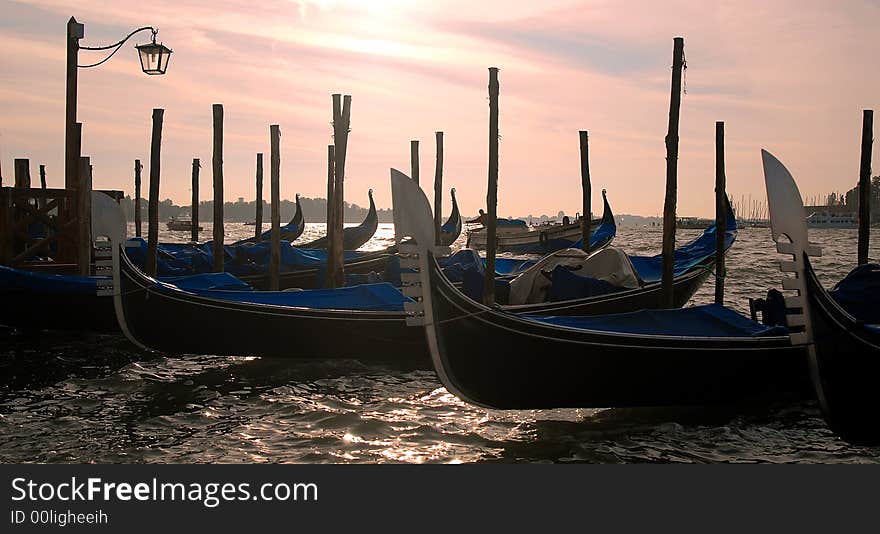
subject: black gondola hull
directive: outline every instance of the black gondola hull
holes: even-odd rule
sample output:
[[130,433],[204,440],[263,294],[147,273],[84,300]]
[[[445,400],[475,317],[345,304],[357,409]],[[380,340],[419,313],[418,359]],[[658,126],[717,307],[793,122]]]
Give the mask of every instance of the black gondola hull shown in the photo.
[[406,327],[403,312],[369,312],[326,310],[258,305],[207,298],[183,292],[159,290],[123,258],[120,274],[125,326],[135,341],[151,349],[162,352],[225,355],[245,355],[292,358],[349,358],[427,365],[428,359],[422,331]]
[[848,441],[874,445],[880,444],[880,426],[877,415],[880,404],[877,399],[877,389],[880,378],[880,327],[871,327],[857,321],[832,299],[822,286],[806,258],[806,285],[810,303],[810,318],[813,331],[817,375],[813,379],[821,382],[822,405],[825,417],[832,429]]
[[624,407],[694,405],[735,402],[769,392],[800,391],[807,382],[805,351],[792,347],[788,336],[765,338],[679,338],[587,332],[541,324],[484,308],[457,291],[442,274],[433,258],[429,258],[431,302],[437,351],[435,367],[440,363],[452,389],[466,400],[489,407],[504,409],[533,409],[571,407]]

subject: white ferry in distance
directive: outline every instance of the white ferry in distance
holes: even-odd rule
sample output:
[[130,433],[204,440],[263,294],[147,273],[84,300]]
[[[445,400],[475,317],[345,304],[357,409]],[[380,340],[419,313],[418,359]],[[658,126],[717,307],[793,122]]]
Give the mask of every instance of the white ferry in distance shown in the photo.
[[849,213],[814,212],[806,218],[808,227],[813,228],[835,228],[852,229],[857,228],[857,222],[853,214]]

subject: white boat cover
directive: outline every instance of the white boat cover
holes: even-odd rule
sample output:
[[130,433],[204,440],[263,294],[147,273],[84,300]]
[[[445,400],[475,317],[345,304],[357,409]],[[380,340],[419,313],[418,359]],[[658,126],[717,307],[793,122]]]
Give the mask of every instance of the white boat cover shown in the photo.
[[541,271],[551,271],[557,266],[580,267],[575,271],[576,275],[594,278],[622,288],[632,289],[640,287],[641,283],[638,275],[626,253],[615,247],[609,246],[589,255],[580,249],[564,249],[544,258],[510,282],[509,305],[542,303],[546,301],[551,282],[548,278],[542,275]]

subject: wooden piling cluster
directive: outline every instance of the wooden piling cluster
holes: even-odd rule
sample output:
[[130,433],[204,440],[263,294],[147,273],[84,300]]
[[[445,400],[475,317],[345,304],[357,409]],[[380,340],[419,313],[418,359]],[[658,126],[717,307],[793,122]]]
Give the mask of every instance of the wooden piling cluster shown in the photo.
[[[334,142],[332,153],[333,159],[333,166],[332,173],[328,170],[328,205],[332,205],[331,219],[328,220],[328,236],[329,244],[327,270],[327,285],[332,288],[343,287],[345,283],[344,268],[344,246],[343,239],[344,217],[344,187],[345,165],[348,137],[350,127],[351,95],[332,94],[333,108],[333,120]],[[329,186],[332,180],[333,186]]]

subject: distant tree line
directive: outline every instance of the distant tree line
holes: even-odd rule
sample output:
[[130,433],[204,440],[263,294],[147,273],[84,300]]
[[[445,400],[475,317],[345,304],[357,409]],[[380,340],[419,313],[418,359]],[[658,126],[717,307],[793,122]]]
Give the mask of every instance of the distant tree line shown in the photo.
[[[235,202],[224,202],[224,220],[232,222],[251,222],[255,220],[256,210],[256,201],[246,201],[240,199]],[[320,223],[326,222],[326,199],[300,197],[305,222]],[[169,198],[159,202],[159,219],[164,221],[173,216],[190,215],[191,209],[189,205],[181,206],[175,205]],[[364,219],[368,212],[368,208],[346,202],[344,206],[344,222],[359,223]],[[293,217],[296,207],[295,201],[289,200],[282,200],[280,205],[281,223],[285,223]],[[213,201],[200,201],[199,206],[199,219],[203,222],[210,222],[213,217]],[[122,202],[129,220],[134,221],[134,203],[132,197],[126,196]],[[377,214],[380,222],[393,222],[392,209],[377,209]],[[264,226],[270,222],[271,211],[268,203],[263,201],[263,220]],[[141,219],[146,222],[148,211],[148,203],[147,199],[141,199]]]

